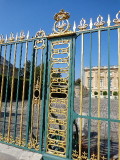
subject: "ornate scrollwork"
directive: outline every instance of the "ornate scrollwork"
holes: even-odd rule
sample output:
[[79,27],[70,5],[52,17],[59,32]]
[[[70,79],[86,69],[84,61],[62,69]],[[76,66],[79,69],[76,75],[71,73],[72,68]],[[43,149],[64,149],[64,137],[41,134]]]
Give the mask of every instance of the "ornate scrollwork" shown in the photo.
[[38,96],[40,96],[39,89],[40,88],[39,79],[38,79],[35,85],[34,96],[34,104],[38,104],[38,101],[40,97]]
[[97,18],[97,22],[94,23],[94,27],[95,26],[98,28],[102,27],[103,25],[104,27],[105,21],[103,21],[103,17],[99,15]]
[[80,20],[80,25],[78,25],[78,29],[83,30],[87,28],[88,26],[88,24],[86,24],[86,20],[82,18],[81,22]]
[[119,16],[120,14],[120,10],[116,15],[116,19],[113,20],[113,21],[116,25],[120,25],[120,20]]
[[71,15],[67,12],[66,12],[62,9],[59,13],[55,14],[54,18],[56,22],[54,24],[53,31],[56,33],[63,33],[68,31],[70,27],[69,21],[68,20],[70,16]]
[[[44,39],[39,39],[41,40],[36,40],[34,48],[37,49],[44,49],[45,48],[45,44]],[[46,35],[44,31],[42,30],[41,30],[37,32],[35,36],[37,38],[41,38],[46,37]],[[41,46],[38,46],[39,45]]]

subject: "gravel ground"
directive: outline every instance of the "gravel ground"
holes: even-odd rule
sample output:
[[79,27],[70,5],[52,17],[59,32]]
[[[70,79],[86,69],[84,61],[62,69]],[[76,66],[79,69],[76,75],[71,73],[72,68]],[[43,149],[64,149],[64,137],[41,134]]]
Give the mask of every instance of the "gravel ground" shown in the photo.
[[[111,123],[110,141],[111,145],[111,155],[116,155],[118,152],[118,123],[112,122]],[[108,135],[108,122],[104,121],[101,121],[101,152],[105,152],[107,151]],[[93,149],[93,151],[96,146],[97,142],[97,137],[98,133],[97,128],[97,120],[91,120],[91,145]],[[111,99],[110,102],[110,108],[111,112],[110,117],[112,119],[118,119],[118,100],[115,100]],[[101,102],[101,117],[103,118],[107,118],[108,116],[108,99],[104,99],[101,99],[100,104]],[[26,132],[25,134],[27,122],[27,101],[25,101],[24,108],[23,121],[23,125],[22,129],[23,133],[23,138],[27,137],[26,136]],[[98,99],[96,98],[92,98],[91,105],[92,110],[91,114],[93,117],[97,117],[98,111],[97,103],[98,105]],[[19,102],[18,105],[17,125],[17,134],[18,138],[20,134],[19,130],[20,130],[21,109],[21,105],[22,106],[21,102]],[[11,134],[12,136],[14,135],[14,131],[15,113],[15,102],[13,102],[12,109],[11,129]],[[83,99],[83,111],[84,113],[89,114],[89,99],[90,98],[86,97],[84,98]],[[35,133],[36,134],[37,122],[38,108],[39,107],[35,106],[34,119],[33,127],[34,125],[33,133]],[[8,129],[9,113],[10,109],[9,107],[9,103],[6,105],[8,106],[6,112],[6,125],[5,132],[7,135]],[[3,108],[0,120],[0,133],[2,133],[3,132],[2,127],[3,129],[4,110],[4,101],[3,103]],[[74,104],[75,108],[75,111],[79,114],[80,103],[79,98],[75,98]],[[84,140],[85,145],[88,141],[86,137]],[[87,124],[86,126],[86,131],[87,129]]]

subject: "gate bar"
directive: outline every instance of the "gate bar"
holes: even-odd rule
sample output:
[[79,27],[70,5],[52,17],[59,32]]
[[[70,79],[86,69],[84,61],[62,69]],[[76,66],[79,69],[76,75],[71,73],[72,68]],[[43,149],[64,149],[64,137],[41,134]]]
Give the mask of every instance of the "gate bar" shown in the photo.
[[5,98],[4,112],[4,116],[3,129],[3,138],[5,134],[6,122],[6,113],[7,107],[8,93],[8,86],[9,82],[10,70],[11,54],[12,52],[12,43],[10,46],[9,58],[8,65],[7,79],[6,87]]
[[14,49],[14,61],[13,70],[12,79],[11,92],[10,105],[9,117],[8,128],[8,141],[10,138],[10,134],[11,124],[11,120],[12,116],[11,118],[12,112],[12,106],[13,96],[14,84],[15,72],[16,58],[17,44],[15,44]]
[[[81,37],[81,74],[80,72],[81,77],[80,90],[80,115],[82,115],[83,105],[83,86],[82,88],[83,84],[83,75],[84,61],[84,35],[82,32]],[[81,117],[79,122],[80,122],[79,126],[80,124],[79,129],[80,127],[79,136],[79,159],[81,159],[82,153],[81,154],[82,144],[82,119]]]
[[[98,30],[98,117],[100,117],[100,73],[101,59],[101,32],[102,31]],[[100,123],[101,123],[99,119],[98,122],[98,144],[97,155],[98,155],[97,159],[100,160]]]
[[[118,116],[119,121],[120,119],[120,28],[118,28],[118,113],[119,111]],[[119,141],[118,144],[119,142],[118,147],[118,151],[119,149],[118,154],[119,160],[120,160],[120,122],[118,125],[118,137]]]
[[[110,113],[111,109],[110,104],[110,29],[108,29],[108,119],[110,119]],[[111,148],[110,143],[110,135],[111,127],[111,123],[112,122],[108,121],[108,159],[110,159],[110,146]]]
[[[92,89],[91,91],[92,84],[91,86],[92,78],[92,33],[90,33],[90,63],[89,61],[90,69],[90,84],[89,89],[90,87],[89,94],[89,115],[91,118],[91,108],[92,110],[91,101],[92,103],[91,94]],[[91,139],[91,119],[88,119],[88,159],[90,159],[90,153]]]

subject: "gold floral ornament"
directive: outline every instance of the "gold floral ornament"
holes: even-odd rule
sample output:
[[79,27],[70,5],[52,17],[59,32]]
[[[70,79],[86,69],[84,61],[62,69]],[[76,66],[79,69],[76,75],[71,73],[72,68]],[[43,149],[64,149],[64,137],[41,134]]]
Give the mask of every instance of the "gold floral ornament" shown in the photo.
[[98,28],[103,27],[105,23],[105,21],[103,21],[103,17],[99,15],[97,18],[97,22],[94,23],[94,27],[95,26]]
[[53,29],[54,33],[63,33],[68,31],[70,27],[70,25],[68,19],[70,18],[70,14],[67,12],[66,12],[62,9],[59,13],[55,14],[54,18],[56,22],[55,21]]
[[116,19],[113,20],[113,21],[116,25],[120,25],[120,17],[119,19],[120,10],[116,15]]
[[80,25],[78,25],[78,29],[81,30],[85,30],[88,26],[88,24],[86,24],[86,20],[82,18],[81,22],[80,20]]
[[5,41],[4,36],[2,35],[0,35],[0,44],[4,43]]
[[[40,29],[41,30],[37,32],[35,36],[37,38],[42,38],[40,40],[36,40],[34,48],[37,49],[44,49],[45,47],[45,43],[43,38],[47,36],[46,35],[44,31]],[[38,45],[39,45],[39,46],[38,47]]]
[[24,40],[25,39],[25,35],[23,30],[22,32],[21,30],[20,35],[18,38],[20,40]]
[[8,40],[11,42],[15,40],[14,36],[15,35],[11,32],[10,36]]

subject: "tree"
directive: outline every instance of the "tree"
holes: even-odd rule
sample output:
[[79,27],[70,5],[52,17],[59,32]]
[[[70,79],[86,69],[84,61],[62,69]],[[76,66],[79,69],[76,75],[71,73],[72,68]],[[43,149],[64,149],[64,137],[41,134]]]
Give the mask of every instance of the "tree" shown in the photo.
[[80,85],[81,81],[81,79],[79,78],[75,81],[75,85]]
[[25,65],[26,67],[26,79],[29,79],[30,75],[31,61],[28,60],[26,63],[26,64],[25,63],[23,69],[22,67],[20,73],[20,77],[23,78],[24,74]]

